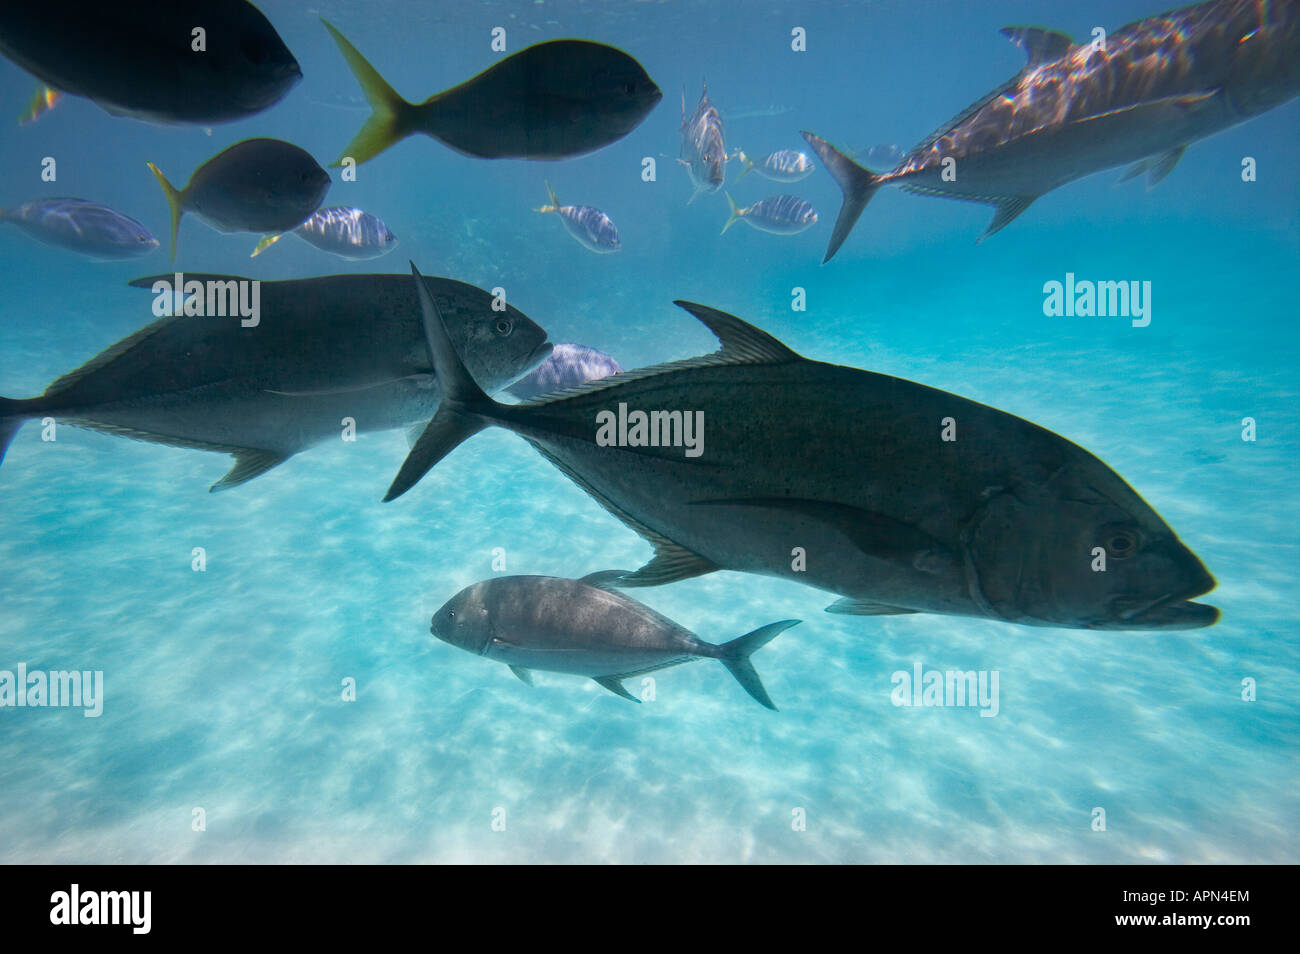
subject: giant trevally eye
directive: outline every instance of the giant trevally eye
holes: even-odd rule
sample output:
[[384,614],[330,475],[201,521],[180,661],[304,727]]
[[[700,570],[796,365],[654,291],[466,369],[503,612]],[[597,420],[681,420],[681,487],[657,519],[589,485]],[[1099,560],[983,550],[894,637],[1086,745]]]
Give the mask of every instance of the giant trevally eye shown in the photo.
[[1136,553],[1139,547],[1139,541],[1136,534],[1126,530],[1117,530],[1110,533],[1105,544],[1107,552],[1113,559],[1126,559]]
[[512,323],[507,319],[502,318],[497,320],[495,327],[498,334],[502,336],[506,336],[510,334],[512,329]]

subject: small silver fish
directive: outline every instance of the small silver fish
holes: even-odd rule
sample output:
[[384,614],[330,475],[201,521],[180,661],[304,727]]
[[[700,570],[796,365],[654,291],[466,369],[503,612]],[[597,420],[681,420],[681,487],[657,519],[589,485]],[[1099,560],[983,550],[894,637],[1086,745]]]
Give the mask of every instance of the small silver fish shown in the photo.
[[99,261],[135,258],[150,253],[159,246],[158,240],[138,221],[114,210],[84,199],[68,197],[51,197],[29,201],[10,211],[0,210],[0,223],[12,224],[40,242],[75,252]]
[[805,230],[817,222],[818,214],[809,203],[795,196],[781,195],[765,198],[742,210],[727,193],[732,214],[722,229],[722,235],[738,220],[742,220],[755,229],[775,234],[796,234]]
[[770,180],[784,182],[793,182],[802,180],[814,171],[815,166],[806,153],[795,150],[780,150],[766,155],[755,161],[750,159],[742,150],[736,155],[745,167],[736,181],[753,171]]
[[561,206],[549,182],[546,184],[551,204],[537,208],[537,212],[557,214],[572,237],[589,250],[599,253],[609,253],[621,250],[621,243],[616,227],[610,218],[602,210],[583,206]]
[[287,233],[283,232],[265,237],[256,247],[249,257],[256,257],[286,234],[293,234],[317,248],[350,260],[366,260],[381,257],[397,246],[397,239],[381,219],[358,208],[344,207],[329,207],[320,209],[299,226]]
[[699,102],[694,112],[688,118],[685,111],[685,89],[682,94],[681,152],[678,162],[685,166],[695,189],[688,204],[702,193],[712,193],[721,189],[725,180],[725,168],[729,157],[726,152],[722,119],[718,110],[709,99],[705,85]]
[[623,369],[613,357],[600,351],[578,344],[560,343],[555,345],[549,357],[528,374],[507,388],[507,392],[521,400],[530,400],[542,395],[564,390],[620,373]]
[[599,573],[577,580],[538,576],[496,577],[468,586],[441,607],[431,620],[430,634],[453,646],[482,657],[505,663],[520,680],[532,686],[532,670],[587,676],[606,689],[630,701],[639,702],[621,683],[624,679],[703,658],[718,659],[753,698],[767,709],[776,710],[749,658],[778,635],[801,621],[791,619],[774,622],[721,645],[704,642],[685,628],[631,598],[601,586],[610,573]]

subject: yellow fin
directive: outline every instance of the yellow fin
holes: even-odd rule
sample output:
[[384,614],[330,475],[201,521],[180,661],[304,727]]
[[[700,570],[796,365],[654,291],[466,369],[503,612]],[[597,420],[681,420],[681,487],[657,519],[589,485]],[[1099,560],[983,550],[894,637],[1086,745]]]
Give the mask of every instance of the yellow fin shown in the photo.
[[250,258],[256,257],[276,242],[282,238],[285,233],[278,233],[271,235],[265,236],[258,244],[250,255]]
[[331,24],[322,18],[322,22],[331,34],[360,85],[372,109],[372,114],[333,165],[340,166],[344,158],[352,158],[359,164],[374,157],[411,133],[410,123],[415,107],[398,95],[357,49]]
[[176,190],[159,169],[151,161],[146,164],[156,177],[168,201],[171,218],[171,260],[174,261],[176,248],[179,222],[184,212],[183,204],[184,198],[183,192]]
[[34,95],[23,114],[19,117],[18,124],[23,125],[34,121],[54,108],[64,95],[53,88],[42,84],[38,86]]

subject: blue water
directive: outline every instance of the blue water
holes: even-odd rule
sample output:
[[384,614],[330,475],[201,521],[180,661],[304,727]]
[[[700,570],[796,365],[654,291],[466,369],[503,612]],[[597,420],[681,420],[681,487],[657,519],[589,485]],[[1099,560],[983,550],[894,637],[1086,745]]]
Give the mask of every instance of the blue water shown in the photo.
[[[55,193],[93,198],[138,218],[165,240],[167,211],[146,159],[176,180],[238,138],[275,135],[331,162],[363,121],[358,88],[316,15],[331,19],[406,97],[418,100],[491,64],[490,28],[504,25],[511,51],[541,39],[581,35],[627,48],[666,92],[664,101],[633,134],[595,154],[563,163],[471,160],[418,136],[360,167],[356,182],[335,181],[325,202],[380,214],[402,243],[384,260],[351,264],[292,240],[249,260],[256,238],[183,222],[177,268],[267,279],[407,269],[498,287],[557,341],[583,342],[631,367],[712,351],[713,339],[671,299],[705,301],[755,322],[807,356],[915,379],[1024,416],[1091,449],[1140,491],[1218,578],[1219,625],[1189,632],[1085,632],[934,615],[870,618],[826,615],[830,593],[729,571],[633,594],[714,643],[783,617],[805,620],[754,657],[779,713],[763,711],[713,662],[656,672],[656,700],[637,707],[578,677],[541,674],[531,690],[502,667],[431,639],[428,616],[462,586],[493,575],[493,549],[505,548],[507,572],[568,576],[643,563],[650,549],[515,436],[493,429],[470,440],[396,503],[378,502],[408,449],[400,431],[323,444],[228,494],[207,494],[229,459],[61,427],[52,444],[29,422],[0,468],[0,668],[103,670],[106,698],[97,720],[70,709],[0,709],[0,860],[8,862],[464,861],[731,862],[1295,862],[1300,808],[1297,626],[1300,424],[1296,290],[1300,277],[1300,105],[1295,102],[1196,145],[1156,190],[1107,172],[1048,194],[1004,232],[978,246],[988,207],[882,191],[833,262],[819,265],[840,196],[823,169],[793,187],[728,176],[739,203],[790,190],[815,204],[822,221],[794,238],[731,228],[722,194],[697,199],[677,163],[680,88],[693,108],[703,78],[722,113],[775,112],[727,122],[727,142],[752,154],[802,146],[801,128],[857,151],[912,143],[1018,69],[1023,55],[996,32],[1007,23],[1040,23],[1082,37],[1156,11],[1150,0],[819,3],[447,3],[266,1],[260,5],[302,64],[305,80],[270,111],[208,132],[118,119],[73,98],[30,127],[0,123],[0,207]],[[164,249],[135,263],[93,264],[0,227],[0,395],[25,397],[150,320],[151,296],[126,280],[170,269]],[[1042,285],[1065,276],[1151,281],[1153,321],[1044,317]],[[892,672],[925,668],[999,671],[1000,711],[892,706]],[[541,214],[547,178],[563,202],[600,206],[619,224],[623,251],[594,256]],[[32,92],[31,77],[0,60],[0,112],[19,113]],[[1241,157],[1257,159],[1258,182],[1241,182]],[[789,50],[793,26],[807,29],[807,53]],[[43,156],[57,159],[57,183],[40,181]],[[207,548],[207,572],[191,571],[191,549]],[[644,156],[657,159],[657,181],[641,180]],[[806,289],[807,311],[791,310],[792,288]],[[1242,441],[1242,418],[1257,420],[1257,441]],[[357,701],[342,700],[343,679],[356,679]]]

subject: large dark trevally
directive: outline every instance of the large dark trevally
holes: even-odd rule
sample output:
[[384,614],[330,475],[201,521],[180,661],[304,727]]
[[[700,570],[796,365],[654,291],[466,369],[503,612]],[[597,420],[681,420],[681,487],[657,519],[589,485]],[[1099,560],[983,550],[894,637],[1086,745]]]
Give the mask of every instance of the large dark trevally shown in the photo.
[[[235,465],[211,490],[228,489],[266,472],[294,454],[342,433],[343,418],[353,418],[357,432],[398,428],[429,419],[437,408],[440,392],[433,374],[414,287],[404,275],[360,274],[260,283],[260,316],[256,326],[244,327],[239,317],[179,316],[160,318],[51,384],[42,396],[25,400],[0,399],[0,456],[24,420],[49,416],[71,424],[152,442],[233,454]],[[452,279],[434,278],[429,284],[475,379],[487,390],[498,390],[548,356],[545,331],[515,308],[494,312],[492,294]],[[185,282],[245,282],[237,276],[185,274]],[[136,280],[133,285],[147,288],[171,275]]]
[[[566,396],[507,406],[492,401],[473,382],[441,328],[435,301],[421,291],[421,304],[444,401],[395,479],[386,500],[403,493],[459,443],[487,426],[502,426],[519,434],[655,548],[655,559],[617,585],[655,585],[724,569],[781,577],[842,594],[832,611],[867,615],[926,612],[987,617],[1030,625],[1133,630],[1198,628],[1217,621],[1217,609],[1188,601],[1216,585],[1201,563],[1142,498],[1098,458],[1060,436],[1012,415],[936,389],[885,375],[806,360],[757,328],[710,307],[677,302],[711,329],[723,345],[715,354],[617,375]],[[651,425],[634,432],[631,414],[651,415]],[[609,419],[621,421],[616,440]],[[950,425],[956,440],[941,439]]]
[[1104,51],[1088,43],[1075,45],[1069,36],[1036,28],[1010,27],[1002,31],[1028,52],[1028,64],[1019,74],[968,108],[913,149],[892,172],[878,174],[862,168],[819,137],[803,133],[844,191],[844,202],[825,256],[828,261],[842,244],[872,196],[883,185],[894,184],[915,193],[987,203],[997,209],[984,238],[1005,227],[1041,195],[1078,178],[1112,167],[1136,162],[1130,176],[1146,172],[1152,186],[1169,174],[1189,144],[1267,111],[1300,94],[1300,0],[1214,0],[1131,23],[1105,37]]
[[397,94],[354,46],[332,25],[325,22],[374,111],[343,153],[360,164],[411,134],[424,133],[465,155],[482,158],[564,159],[589,153],[618,140],[637,127],[663,95],[638,61],[618,48],[585,40],[567,39],[542,42],[513,53],[471,79],[415,105]]
[[[250,116],[278,102],[301,78],[300,67],[268,20],[246,0],[43,0],[8,0],[0,5],[0,52],[53,89],[88,98],[109,112],[158,122],[212,124]],[[195,28],[204,29],[203,50],[195,50]]]
[[599,585],[607,573],[576,580],[538,576],[497,577],[470,585],[447,602],[432,618],[430,632],[439,639],[473,654],[504,663],[523,681],[532,686],[532,669],[586,676],[623,698],[640,702],[621,685],[624,679],[704,658],[718,659],[757,702],[769,709],[775,708],[749,658],[753,653],[800,620],[785,620],[772,623],[720,645],[704,642],[688,630],[637,601]]

